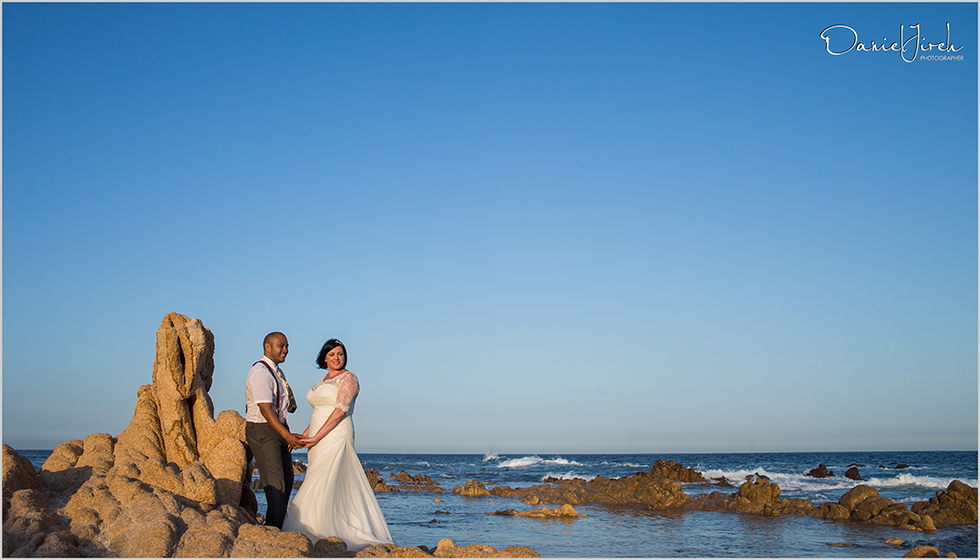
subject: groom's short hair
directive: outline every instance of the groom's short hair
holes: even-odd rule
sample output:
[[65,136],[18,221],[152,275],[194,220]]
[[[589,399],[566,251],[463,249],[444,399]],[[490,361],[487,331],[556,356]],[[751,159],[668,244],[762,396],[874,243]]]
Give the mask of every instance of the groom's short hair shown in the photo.
[[271,345],[274,339],[281,336],[285,339],[285,335],[281,332],[276,331],[270,333],[266,335],[263,341],[263,352],[266,345]]

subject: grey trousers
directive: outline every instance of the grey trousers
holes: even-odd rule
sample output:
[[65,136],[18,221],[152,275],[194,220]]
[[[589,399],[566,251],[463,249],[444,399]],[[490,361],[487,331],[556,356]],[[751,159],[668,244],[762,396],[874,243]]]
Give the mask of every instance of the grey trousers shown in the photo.
[[286,441],[272,428],[268,424],[247,422],[245,433],[248,446],[255,459],[260,476],[260,483],[265,492],[267,504],[266,525],[282,528],[294,480],[292,457]]

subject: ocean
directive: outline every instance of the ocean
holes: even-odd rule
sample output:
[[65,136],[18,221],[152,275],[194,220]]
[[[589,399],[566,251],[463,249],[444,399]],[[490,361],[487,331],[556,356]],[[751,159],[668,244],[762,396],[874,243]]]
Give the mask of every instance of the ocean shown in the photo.
[[[900,557],[913,546],[930,545],[962,557],[978,557],[977,526],[953,527],[928,534],[866,524],[834,522],[793,515],[772,518],[745,514],[695,511],[651,512],[634,508],[581,505],[575,508],[586,517],[552,520],[486,515],[500,509],[536,509],[508,498],[464,498],[452,493],[452,488],[472,479],[516,488],[539,484],[547,477],[575,478],[622,477],[649,470],[657,459],[672,460],[703,473],[706,478],[724,477],[737,486],[747,475],[763,474],[779,485],[782,497],[807,499],[816,505],[835,500],[857,484],[867,484],[894,501],[910,504],[930,498],[956,478],[974,487],[978,485],[978,453],[932,452],[749,453],[689,454],[578,454],[502,455],[392,454],[360,453],[365,467],[378,469],[390,485],[398,486],[391,473],[425,474],[442,484],[443,494],[400,492],[376,494],[395,543],[405,546],[423,545],[434,547],[439,540],[448,536],[461,545],[475,543],[491,545],[500,549],[513,545],[529,546],[544,557]],[[693,496],[716,489],[728,493],[737,489],[690,484],[683,489]],[[19,451],[39,468],[51,451]],[[804,474],[822,463],[836,474],[820,480]],[[859,482],[843,477],[845,470],[856,464],[863,480]],[[900,537],[905,545],[885,545],[884,539]],[[264,494],[257,492],[261,512],[265,511]],[[305,453],[294,453],[294,458],[306,462]]]

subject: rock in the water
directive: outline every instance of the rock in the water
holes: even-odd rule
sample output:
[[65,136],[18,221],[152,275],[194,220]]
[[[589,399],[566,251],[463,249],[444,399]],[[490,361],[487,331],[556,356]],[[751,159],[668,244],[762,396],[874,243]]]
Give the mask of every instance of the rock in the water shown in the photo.
[[858,485],[847,492],[839,499],[838,503],[850,511],[854,510],[857,505],[867,499],[880,497],[876,489],[866,485]]
[[834,476],[833,471],[829,471],[825,465],[821,463],[817,468],[813,469],[806,473],[806,477],[807,476],[818,478],[825,478]]
[[946,491],[939,492],[927,501],[914,503],[911,508],[912,512],[922,516],[929,515],[937,527],[941,528],[949,525],[972,524],[977,524],[978,489],[967,485],[958,480],[954,480],[948,486]]
[[457,486],[453,488],[453,492],[462,496],[469,497],[482,497],[491,495],[490,491],[485,488],[482,482],[469,479],[463,486]]
[[[426,491],[436,493],[443,493],[443,489],[439,486],[439,482],[432,479],[427,475],[423,474],[411,475],[403,470],[399,474],[391,473],[391,478],[402,483],[397,489],[412,492]],[[372,476],[369,474],[369,481]]]
[[861,476],[857,467],[856,466],[850,468],[845,472],[844,476],[849,479],[859,481],[864,480]]
[[706,482],[702,473],[669,460],[659,459],[654,464],[651,469],[647,474],[651,477],[657,479],[665,478],[674,480],[685,483],[702,482]]
[[492,512],[487,512],[488,515],[517,516],[537,518],[569,518],[586,517],[577,512],[570,504],[565,504],[560,508],[551,508],[544,506],[537,510],[534,510],[521,512],[511,509]]
[[903,558],[941,558],[937,548],[930,546],[917,546],[903,556]]

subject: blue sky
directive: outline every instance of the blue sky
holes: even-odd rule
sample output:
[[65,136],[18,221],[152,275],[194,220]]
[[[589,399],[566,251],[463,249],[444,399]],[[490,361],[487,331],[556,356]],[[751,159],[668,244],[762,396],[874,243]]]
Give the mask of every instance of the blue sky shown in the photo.
[[[344,339],[362,386],[355,417],[360,452],[567,453],[977,449],[978,398],[977,4],[13,4],[3,8],[3,442],[22,449],[45,448],[101,431],[116,435],[129,424],[139,386],[151,382],[156,328],[168,311],[199,318],[215,334],[214,408],[243,411],[244,378],[268,331],[283,330],[291,343],[284,370],[299,395],[320,377],[312,361],[326,338]],[[926,43],[945,42],[947,21],[954,54],[964,60],[903,60],[897,51],[829,54],[820,31],[837,23],[854,29],[862,42],[897,41],[917,23]],[[301,429],[312,411],[304,401],[291,423]]]

